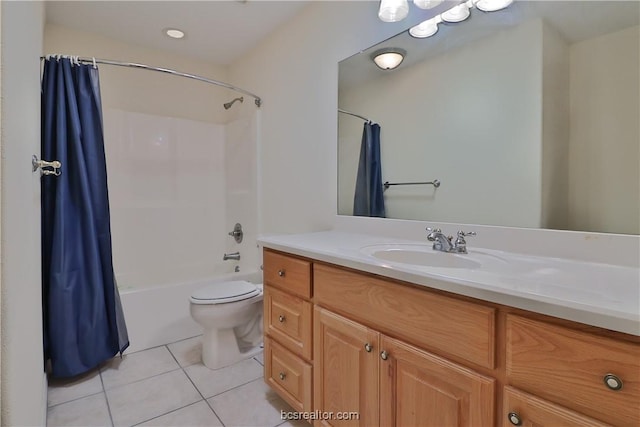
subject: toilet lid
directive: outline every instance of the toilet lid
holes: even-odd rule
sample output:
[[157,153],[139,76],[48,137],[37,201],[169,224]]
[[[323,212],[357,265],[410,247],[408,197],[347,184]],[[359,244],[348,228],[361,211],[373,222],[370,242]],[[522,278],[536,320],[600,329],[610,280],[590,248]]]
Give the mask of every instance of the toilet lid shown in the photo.
[[191,302],[198,304],[219,304],[244,300],[260,294],[260,290],[252,283],[245,281],[230,281],[211,284],[194,292],[191,296]]

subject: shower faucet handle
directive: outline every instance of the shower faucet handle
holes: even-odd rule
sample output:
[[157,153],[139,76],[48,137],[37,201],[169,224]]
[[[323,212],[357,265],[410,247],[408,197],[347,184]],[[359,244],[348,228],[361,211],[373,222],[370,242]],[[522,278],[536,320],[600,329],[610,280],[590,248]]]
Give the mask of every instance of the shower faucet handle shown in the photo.
[[240,223],[236,223],[233,230],[232,231],[228,233],[228,235],[234,237],[236,243],[241,243],[243,239],[243,232],[242,227]]

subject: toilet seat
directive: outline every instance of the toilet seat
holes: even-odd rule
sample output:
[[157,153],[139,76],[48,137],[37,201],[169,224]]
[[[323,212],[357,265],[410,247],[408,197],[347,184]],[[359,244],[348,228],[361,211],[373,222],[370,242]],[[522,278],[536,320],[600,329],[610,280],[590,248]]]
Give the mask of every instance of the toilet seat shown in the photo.
[[211,284],[194,292],[191,296],[190,301],[194,304],[221,304],[245,300],[261,294],[261,290],[255,285],[246,281],[230,281]]

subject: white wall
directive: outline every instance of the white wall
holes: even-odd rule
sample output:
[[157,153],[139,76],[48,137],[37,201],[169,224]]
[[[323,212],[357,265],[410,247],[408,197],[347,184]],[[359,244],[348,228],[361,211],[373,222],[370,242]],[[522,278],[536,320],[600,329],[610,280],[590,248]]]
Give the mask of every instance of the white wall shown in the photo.
[[259,135],[259,113],[252,101],[247,104],[245,98],[245,103],[241,105],[237,103],[232,107],[239,113],[239,117],[225,126],[226,131],[225,160],[224,164],[226,181],[226,218],[224,222],[224,236],[233,229],[236,223],[241,223],[244,232],[243,241],[239,244],[231,237],[226,237],[226,252],[230,253],[239,251],[241,256],[240,262],[226,261],[230,265],[240,265],[241,272],[258,271],[261,262],[260,254],[256,246],[256,239],[260,232],[258,218],[257,147]]
[[[147,71],[101,65],[100,72],[105,125],[105,142],[109,180],[114,262],[119,288],[124,289],[188,281],[232,271],[237,262],[221,260],[225,252],[241,251],[243,271],[254,270],[259,264],[255,246],[256,226],[256,123],[253,117],[256,107],[252,98],[245,96],[243,103],[235,103],[229,111],[222,104],[240,95],[231,90],[179,77]],[[124,43],[95,34],[48,24],[45,28],[45,49],[47,53],[62,53],[135,62],[174,69],[223,81],[229,80],[227,67]],[[236,222],[241,222],[248,233],[240,247],[227,234]]]
[[229,72],[234,84],[245,87],[261,96],[264,102],[261,112],[261,175],[262,197],[261,210],[264,233],[312,231],[331,228],[335,220],[337,193],[337,163],[336,159],[338,62],[355,52],[386,39],[420,19],[416,14],[399,24],[383,24],[377,17],[378,2],[370,1],[312,2],[292,20],[268,37],[247,55],[232,65]]
[[[533,227],[540,227],[541,184],[542,72],[542,21],[535,20],[475,41],[407,68],[400,68],[377,79],[342,92],[339,101],[340,108],[381,119],[381,148],[383,181],[402,182],[441,181],[441,187],[436,190],[428,186],[393,187],[385,192],[385,204],[388,217],[440,221]],[[339,158],[353,168],[349,181],[341,179],[339,190],[353,197],[359,149],[349,150],[356,156],[349,159]],[[339,115],[340,125],[354,119]],[[352,139],[359,148],[360,137]]]
[[568,179],[569,117],[570,102],[569,83],[569,45],[556,30],[545,23],[543,27],[542,70],[542,160],[541,169],[542,189],[540,210],[541,214],[540,228],[568,229]]
[[2,2],[2,109],[2,217],[2,332],[2,411],[0,424],[8,426],[27,425],[42,425],[46,403],[46,381],[43,370],[40,241],[40,176],[31,172],[30,163],[31,155],[40,153],[40,76],[39,57],[42,52],[44,5],[38,2]]
[[[233,91],[201,82],[160,73],[113,66],[101,65],[100,69],[101,87],[103,106],[121,109],[128,111],[217,123],[226,123],[232,114],[221,105],[237,95]],[[121,42],[92,33],[74,30],[48,23],[45,28],[44,41],[44,52],[50,54],[57,53],[141,63],[154,66],[169,68],[218,80],[226,81],[228,76],[226,67],[186,57]]]
[[104,111],[105,135],[105,146],[109,187],[114,267],[119,288],[125,289],[184,282],[206,277],[229,270],[231,266],[221,261],[227,238],[225,228],[226,206],[225,149],[225,126],[191,120],[130,112],[106,107]]
[[[569,165],[570,171],[569,192],[570,228],[574,229],[636,234],[640,233],[640,178],[638,174],[640,154],[640,133],[638,122],[640,111],[638,96],[640,89],[640,65],[639,26],[572,45],[570,55],[571,85],[571,106],[570,119],[571,127]],[[599,99],[598,103],[588,102],[593,99]],[[609,206],[620,206],[614,210]]]

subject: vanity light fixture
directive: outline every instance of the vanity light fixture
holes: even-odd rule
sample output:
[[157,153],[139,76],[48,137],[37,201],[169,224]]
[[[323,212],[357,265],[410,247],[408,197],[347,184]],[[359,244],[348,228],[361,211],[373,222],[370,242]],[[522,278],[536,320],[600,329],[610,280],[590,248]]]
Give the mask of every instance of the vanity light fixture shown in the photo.
[[409,12],[409,6],[407,0],[381,0],[379,9],[378,14],[379,19],[385,22],[398,22],[406,18]]
[[472,0],[468,0],[470,1],[459,4],[444,12],[440,15],[443,21],[451,23],[456,23],[461,22],[467,19],[470,15],[470,9],[473,5]]
[[177,39],[181,39],[185,37],[185,33],[183,31],[176,28],[167,28],[163,30],[164,34],[171,38]]
[[491,12],[500,10],[505,8],[512,4],[514,0],[476,0],[475,6],[480,10],[486,12]]
[[412,37],[419,38],[424,38],[432,36],[438,31],[438,24],[442,22],[455,23],[462,22],[470,16],[470,9],[476,7],[485,12],[491,12],[500,10],[509,6],[515,0],[469,0],[455,6],[452,8],[409,29],[409,33]]
[[375,64],[380,68],[384,70],[391,70],[397,68],[402,62],[407,53],[404,49],[396,48],[385,48],[375,51],[371,56],[371,57]]
[[438,16],[427,20],[409,29],[409,33],[412,37],[417,38],[425,38],[430,37],[437,33],[438,29],[438,24],[442,22],[442,19],[439,14]]
[[434,8],[442,3],[443,0],[414,0],[414,3],[418,8],[427,10],[430,9]]

